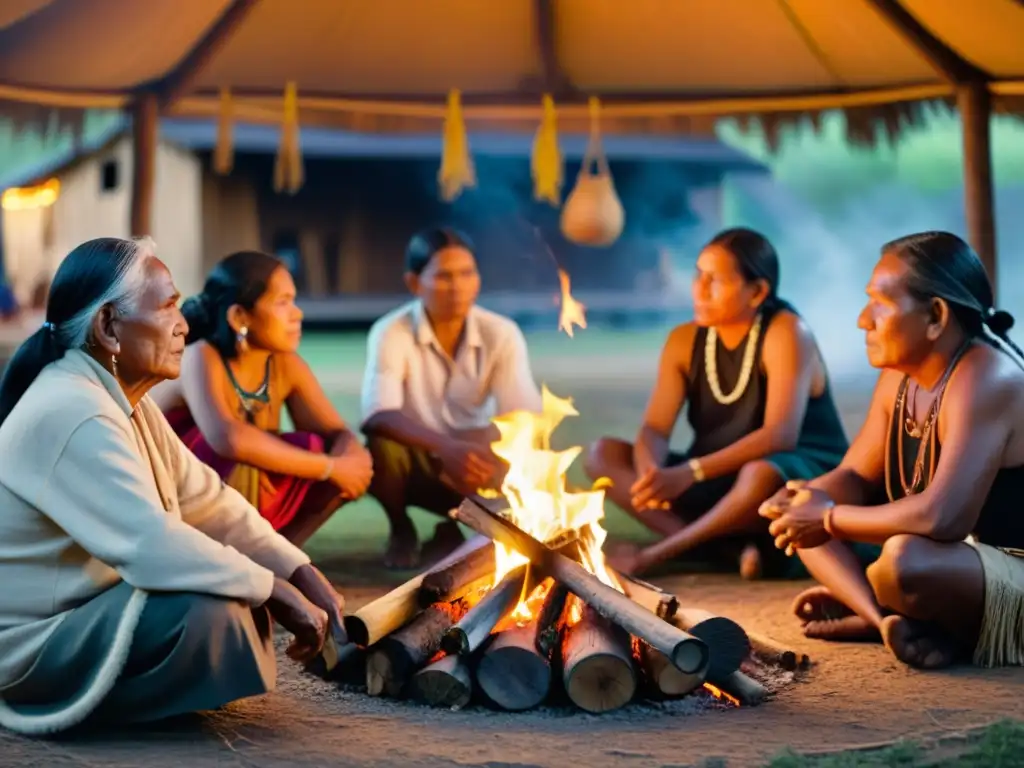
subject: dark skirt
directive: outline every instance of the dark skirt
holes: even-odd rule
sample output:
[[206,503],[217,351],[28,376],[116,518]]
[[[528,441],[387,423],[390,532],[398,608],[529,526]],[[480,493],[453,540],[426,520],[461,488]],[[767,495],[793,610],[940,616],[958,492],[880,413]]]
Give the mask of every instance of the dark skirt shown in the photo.
[[[239,601],[192,593],[138,593],[123,581],[70,612],[48,639],[27,674],[1,692],[0,724],[18,732],[39,734],[63,731],[86,722],[121,724],[146,722],[198,711],[215,709],[235,700],[268,692],[274,688],[276,669],[269,612],[265,608],[253,609]],[[145,600],[133,628],[123,617],[137,609],[140,597]]]
[[[800,579],[810,577],[798,556],[788,557],[775,546],[773,539],[767,531],[767,520],[764,532],[759,535],[737,536],[710,542],[695,549],[689,554],[698,559],[708,559],[713,562],[735,562],[744,547],[751,544],[756,546],[761,556],[763,574],[770,578]],[[729,492],[738,478],[733,474],[696,483],[673,502],[673,510],[686,522],[690,522],[705,514]],[[764,459],[776,468],[784,482],[792,480],[811,480],[832,471],[837,463],[833,457],[820,457],[809,451],[793,451],[773,454]],[[849,544],[865,567],[878,558],[881,548],[875,545]],[[670,452],[665,466],[679,466],[692,458],[688,453]]]

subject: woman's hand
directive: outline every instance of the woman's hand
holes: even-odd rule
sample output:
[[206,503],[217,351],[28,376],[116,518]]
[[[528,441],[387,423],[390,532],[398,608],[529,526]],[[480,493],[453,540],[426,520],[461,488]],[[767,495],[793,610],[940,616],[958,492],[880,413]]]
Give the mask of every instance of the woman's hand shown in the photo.
[[364,495],[368,489],[373,476],[373,467],[371,454],[367,449],[356,441],[351,441],[346,446],[342,454],[332,457],[332,466],[329,478],[341,491],[344,498],[354,500]]
[[345,603],[344,597],[338,592],[320,570],[310,564],[298,567],[289,581],[310,603],[327,613],[330,630],[339,648],[347,643],[347,636],[344,629],[343,619]]
[[827,511],[834,507],[833,499],[822,490],[807,487],[803,482],[791,482],[759,507],[759,515],[772,520],[768,530],[775,538],[776,547],[791,555],[795,549],[820,547],[832,538],[825,525]]
[[668,508],[672,502],[688,490],[696,481],[689,466],[685,464],[680,466],[669,468],[658,468],[650,470],[638,479],[630,489],[634,509],[640,511],[652,508]]
[[281,578],[276,578],[271,596],[266,605],[274,619],[295,637],[286,652],[289,657],[296,661],[304,663],[312,659],[322,650],[327,633],[329,620],[326,612],[312,603],[293,585]]
[[639,575],[644,569],[641,556],[642,549],[637,545],[627,542],[623,542],[613,546],[607,554],[607,562],[612,569],[625,576]]

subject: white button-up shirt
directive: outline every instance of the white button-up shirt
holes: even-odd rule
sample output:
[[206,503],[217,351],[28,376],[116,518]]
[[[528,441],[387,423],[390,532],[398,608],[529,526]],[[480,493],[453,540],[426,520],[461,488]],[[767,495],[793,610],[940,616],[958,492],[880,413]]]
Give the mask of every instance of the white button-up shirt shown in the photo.
[[370,330],[361,404],[363,423],[378,412],[395,410],[442,434],[486,427],[494,416],[517,410],[542,411],[542,398],[531,372],[525,338],[519,328],[512,320],[474,305],[467,317],[463,340],[453,360],[441,347],[420,301],[415,300],[381,317]]

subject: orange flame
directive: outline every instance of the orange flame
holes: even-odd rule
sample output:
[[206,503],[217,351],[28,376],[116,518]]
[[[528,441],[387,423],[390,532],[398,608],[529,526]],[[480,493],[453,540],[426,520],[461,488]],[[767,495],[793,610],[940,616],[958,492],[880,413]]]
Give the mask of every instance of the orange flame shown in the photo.
[[718,688],[710,683],[705,682],[702,687],[713,695],[716,699],[727,702],[737,707],[741,706],[740,701],[734,697]]
[[[576,532],[580,549],[580,562],[606,584],[621,589],[616,580],[606,569],[602,549],[607,533],[599,523],[604,515],[604,490],[602,486],[590,491],[572,492],[566,488],[566,472],[582,450],[578,445],[563,451],[551,450],[550,436],[565,417],[579,415],[571,400],[557,397],[544,386],[542,390],[542,412],[516,411],[493,419],[501,437],[491,445],[493,452],[507,463],[509,468],[500,490],[509,504],[509,516],[513,523],[540,541],[552,541],[567,533]],[[524,555],[495,541],[496,567],[494,581],[495,585],[510,571],[529,561]],[[522,600],[512,614],[516,620],[528,620],[532,613],[528,600]]]
[[573,325],[583,329],[587,328],[585,312],[586,307],[572,296],[570,290],[571,286],[570,277],[564,269],[558,268],[561,294],[561,308],[559,316],[559,329],[565,332],[570,338],[574,337]]

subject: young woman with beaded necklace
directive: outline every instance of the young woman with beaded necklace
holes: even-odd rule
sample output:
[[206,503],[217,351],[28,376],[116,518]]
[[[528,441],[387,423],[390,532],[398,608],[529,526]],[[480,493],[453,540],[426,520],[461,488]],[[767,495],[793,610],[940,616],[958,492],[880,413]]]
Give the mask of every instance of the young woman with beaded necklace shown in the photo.
[[[788,564],[771,545],[765,522],[756,514],[760,504],[788,481],[811,478],[838,466],[848,443],[831,394],[826,367],[813,336],[792,306],[778,297],[779,265],[775,249],[762,234],[738,227],[720,233],[701,251],[693,284],[694,320],[672,330],[663,349],[656,382],[635,444],[605,437],[592,446],[585,461],[589,476],[611,478],[609,498],[664,539],[640,551],[625,546],[612,554],[618,568],[635,573],[704,545],[713,558],[739,558],[740,571],[746,578],[781,574]],[[671,436],[684,404],[694,436],[689,450],[683,455],[669,450]]]
[[[286,267],[275,257],[252,250],[230,255],[217,264],[206,281],[202,293],[185,301],[181,309],[190,327],[180,378],[154,390],[154,397],[173,428],[190,449],[252,503],[277,531],[300,546],[344,503],[364,494],[372,477],[372,458],[332,405],[310,369],[297,352],[301,336],[302,311],[295,305],[296,287]],[[284,434],[280,432],[282,410],[286,408],[297,431]]]
[[[882,370],[864,426],[838,468],[798,489],[786,488],[763,506],[779,547],[794,550],[821,585],[799,595],[794,606],[808,636],[839,640],[881,639],[896,657],[911,666],[936,669],[965,657],[982,666],[1024,665],[1024,356],[1008,336],[1013,316],[993,309],[993,292],[981,261],[964,241],[947,232],[924,232],[885,244],[868,286],[868,301],[859,318],[871,365]],[[865,571],[848,553],[852,541],[882,544],[881,555]]]

